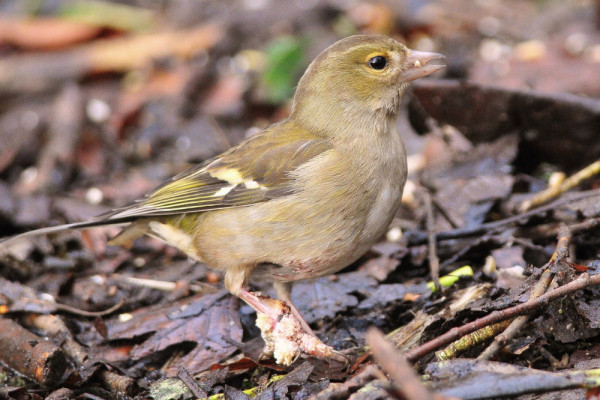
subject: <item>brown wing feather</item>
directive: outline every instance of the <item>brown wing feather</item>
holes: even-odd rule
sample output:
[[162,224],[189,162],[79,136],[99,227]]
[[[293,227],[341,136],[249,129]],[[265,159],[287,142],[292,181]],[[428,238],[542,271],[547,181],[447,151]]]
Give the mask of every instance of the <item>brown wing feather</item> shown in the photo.
[[316,156],[331,149],[330,144],[324,139],[311,134],[287,119],[254,136],[219,156],[176,176],[149,194],[142,200],[99,217],[103,220],[112,220],[135,219],[139,217],[162,216],[198,212],[249,205],[288,195],[293,190],[290,173],[299,166]]

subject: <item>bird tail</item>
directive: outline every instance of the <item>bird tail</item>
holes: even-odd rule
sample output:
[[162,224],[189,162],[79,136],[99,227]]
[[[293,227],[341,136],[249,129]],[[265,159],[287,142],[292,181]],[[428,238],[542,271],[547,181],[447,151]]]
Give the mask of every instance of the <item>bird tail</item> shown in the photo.
[[131,222],[130,220],[106,219],[99,220],[93,220],[60,225],[50,227],[46,227],[29,231],[19,234],[0,239],[0,253],[6,248],[17,241],[27,238],[49,234],[63,231],[74,230],[104,226],[125,224]]

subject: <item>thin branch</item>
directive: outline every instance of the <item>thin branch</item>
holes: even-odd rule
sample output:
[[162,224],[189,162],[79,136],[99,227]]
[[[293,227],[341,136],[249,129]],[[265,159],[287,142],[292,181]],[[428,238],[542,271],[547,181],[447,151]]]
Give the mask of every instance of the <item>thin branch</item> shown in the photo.
[[425,387],[413,368],[402,354],[396,350],[392,344],[386,340],[383,334],[377,329],[372,327],[367,332],[366,337],[366,341],[370,347],[374,357],[377,362],[381,367],[390,377],[396,386],[407,400],[434,400],[433,394]]
[[200,398],[205,398],[209,396],[207,394],[200,386],[185,367],[179,365],[177,376],[186,386],[192,393],[195,397]]
[[[176,290],[178,284],[174,282],[142,278],[138,278],[120,274],[113,274],[112,277],[130,284],[147,288],[170,292]],[[213,285],[201,282],[197,284],[190,284],[187,286],[189,290],[195,293],[215,293],[218,289]]]
[[374,379],[385,379],[385,375],[380,371],[378,367],[372,364],[368,364],[363,370],[344,382],[338,383],[332,383],[324,390],[310,397],[313,400],[327,400],[341,398],[348,398],[352,392],[365,386]]
[[491,325],[487,326],[458,339],[442,350],[436,352],[435,354],[437,361],[443,361],[455,358],[461,353],[473,347],[490,339],[506,329],[511,323],[511,321],[504,321]]
[[111,314],[121,308],[125,302],[124,300],[120,300],[117,304],[105,310],[101,311],[88,311],[79,309],[68,305],[37,299],[32,299],[28,298],[27,301],[38,304],[49,305],[53,307],[57,310],[66,312],[75,315],[86,317],[98,317],[105,316]]
[[[53,337],[57,341],[62,342],[62,348],[71,358],[78,368],[83,368],[90,361],[87,349],[76,341],[71,332],[61,318],[55,315],[46,315],[30,314],[22,320],[26,325],[33,327],[43,332],[45,336]],[[121,375],[106,369],[102,369],[96,374],[103,385],[115,395],[124,394],[131,396],[137,389],[137,384],[133,378]]]
[[459,327],[454,328],[442,335],[421,345],[407,353],[406,356],[409,361],[414,361],[459,338],[483,327],[499,322],[532,312],[546,305],[551,301],[584,288],[600,284],[600,274],[591,276],[585,272],[577,279],[565,285],[548,292],[537,298],[507,309],[493,312],[491,314]]
[[435,222],[434,218],[432,200],[431,196],[428,192],[424,192],[424,197],[426,209],[426,223],[428,242],[428,256],[431,276],[437,291],[441,291],[441,286],[439,280],[439,272],[440,268],[439,263],[439,259],[437,256],[437,244],[435,230]]
[[[567,261],[568,255],[568,249],[572,233],[566,225],[562,224],[559,228],[558,239],[556,248],[550,260],[544,267],[544,272],[532,290],[529,300],[533,300],[544,294],[550,285],[554,276],[551,266],[559,262]],[[522,331],[523,326],[526,324],[530,317],[529,315],[523,315],[514,319],[508,328],[502,334],[498,335],[490,345],[478,357],[479,360],[488,360],[494,358],[504,345]]]
[[569,255],[569,245],[571,240],[572,234],[570,229],[566,225],[562,224],[559,228],[557,245],[555,250],[548,264],[545,265],[550,266],[551,263],[556,263],[562,261],[566,261]]
[[[542,214],[555,209],[562,205],[592,197],[600,197],[600,189],[595,189],[589,191],[574,193],[568,197],[558,199],[554,202],[545,206],[539,207],[521,214],[513,216],[500,220],[483,224],[477,227],[456,229],[437,233],[436,238],[438,242],[441,241],[454,239],[467,238],[492,232],[492,233],[507,226],[528,220],[528,218]],[[412,236],[408,244],[410,246],[425,244],[427,239],[425,234],[420,235],[416,232],[410,232],[415,235]]]
[[557,186],[547,188],[530,199],[524,201],[516,208],[520,212],[525,212],[537,206],[547,202],[578,185],[584,180],[600,173],[600,159],[567,178],[563,183]]
[[[530,315],[523,315],[514,319],[506,329],[502,333],[495,337],[494,341],[477,357],[480,360],[488,360],[494,358],[496,355],[508,341],[515,337],[518,333],[522,332],[522,328],[529,319]],[[546,269],[540,279],[531,291],[530,300],[536,299],[544,293],[545,293],[553,278],[553,274],[550,269]]]

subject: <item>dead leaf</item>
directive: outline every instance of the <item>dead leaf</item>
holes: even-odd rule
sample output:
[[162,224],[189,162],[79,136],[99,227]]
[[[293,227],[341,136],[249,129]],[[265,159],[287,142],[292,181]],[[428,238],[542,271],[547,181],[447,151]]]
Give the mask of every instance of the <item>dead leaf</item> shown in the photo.
[[30,50],[55,50],[67,47],[79,43],[87,41],[97,36],[101,32],[102,28],[84,23],[49,17],[50,18],[20,19],[10,19],[4,18],[0,19],[0,45],[5,44],[9,44]]
[[[512,190],[514,178],[511,174],[511,168],[510,164],[516,156],[519,141],[515,135],[503,137],[492,143],[480,144],[466,154],[458,154],[450,161],[449,165],[439,165],[427,170],[424,179],[428,185],[436,190],[434,198],[437,206],[441,207],[452,222],[458,226],[468,228],[477,226],[484,222],[488,212],[496,201],[508,197]],[[438,218],[435,225],[438,230],[448,230],[453,228],[446,219]]]
[[365,272],[350,272],[337,275],[337,281],[332,281],[330,277],[325,277],[299,282],[294,285],[292,291],[292,300],[302,315],[309,324],[328,317],[331,318],[338,312],[357,305],[359,299],[349,293],[356,292],[368,292],[377,286],[377,281]]
[[148,339],[133,348],[130,355],[135,360],[166,349],[171,346],[186,342],[193,342],[196,346],[190,352],[174,363],[169,370],[169,374],[176,375],[178,366],[182,365],[192,373],[200,372],[209,368],[213,364],[238,350],[230,341],[224,339],[229,338],[235,342],[242,342],[242,331],[238,313],[234,305],[236,301],[224,290],[217,293],[191,297],[174,303],[157,305],[138,310],[132,313],[132,318],[126,322],[120,322],[115,320],[107,322],[110,340],[121,339],[129,339],[153,333]]

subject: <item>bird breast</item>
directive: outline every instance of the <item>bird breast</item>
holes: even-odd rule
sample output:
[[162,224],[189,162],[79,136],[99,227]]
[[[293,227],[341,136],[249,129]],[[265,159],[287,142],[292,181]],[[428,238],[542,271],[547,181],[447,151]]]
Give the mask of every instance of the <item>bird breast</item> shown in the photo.
[[[318,171],[318,173],[302,173],[302,186],[299,197],[294,199],[289,208],[282,207],[286,214],[280,216],[293,226],[285,237],[289,238],[289,244],[284,250],[263,260],[274,265],[258,268],[257,273],[261,275],[271,275],[272,279],[286,281],[305,279],[334,273],[354,262],[370,248],[385,232],[401,203],[402,190],[406,179],[406,162],[403,144],[398,133],[394,130],[390,135],[372,143],[373,146],[383,146],[387,150],[383,153],[372,148],[357,148],[337,149],[335,154],[312,160],[313,165],[306,166],[306,171]],[[360,151],[361,157],[347,157],[346,151]],[[267,268],[268,272],[259,270]]]

